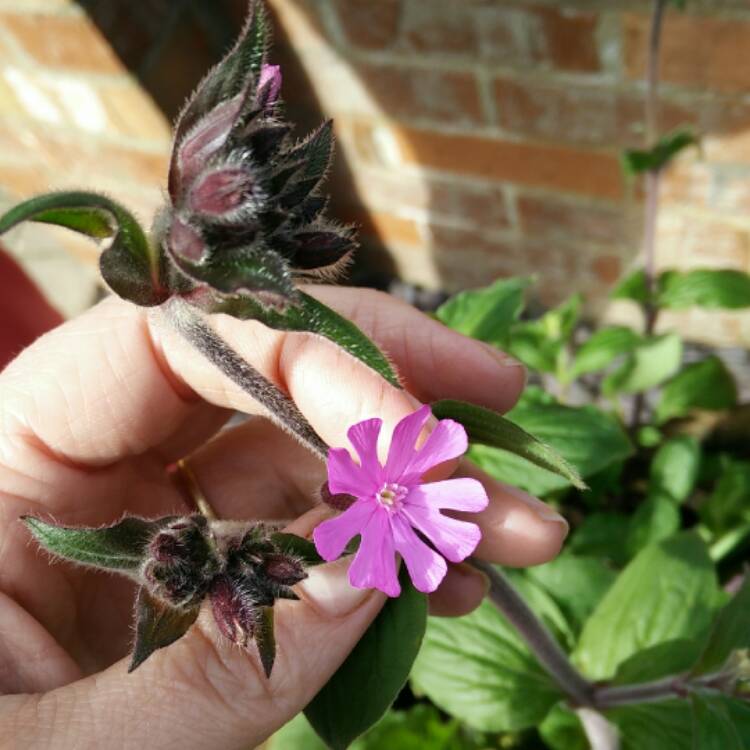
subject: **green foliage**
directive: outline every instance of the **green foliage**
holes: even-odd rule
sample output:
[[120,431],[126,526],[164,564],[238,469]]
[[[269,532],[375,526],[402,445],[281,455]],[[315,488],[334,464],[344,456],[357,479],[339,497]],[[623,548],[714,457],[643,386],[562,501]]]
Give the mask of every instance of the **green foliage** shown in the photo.
[[642,339],[632,329],[620,326],[613,326],[600,329],[594,333],[577,351],[570,371],[570,378],[576,378],[586,374],[600,371],[606,368],[619,356],[633,351]]
[[682,342],[679,336],[672,333],[644,338],[634,346],[622,365],[604,379],[602,388],[605,395],[629,394],[640,393],[656,386],[665,381],[679,369],[682,358]]
[[554,706],[539,727],[540,735],[551,750],[590,750],[590,746],[579,720],[575,713],[561,704]]
[[[631,454],[632,445],[615,420],[595,407],[569,407],[543,399],[531,388],[509,415],[508,419],[556,451],[584,478]],[[534,494],[545,494],[550,491],[571,486],[571,481],[534,465],[519,455],[481,445],[472,447],[469,454],[472,460],[497,479],[520,486]]]
[[[720,696],[693,694],[691,700],[693,719],[692,727],[693,731],[693,746],[702,750],[746,750],[750,734],[742,732],[731,712],[732,707],[729,699]],[[742,711],[748,711],[747,707],[737,702],[737,708]]]
[[646,276],[643,269],[638,269],[629,275],[617,285],[612,294],[612,299],[624,299],[632,301],[642,305],[646,304],[649,300],[650,296]]
[[700,507],[701,518],[712,531],[719,533],[724,533],[737,526],[750,521],[750,462],[733,460],[723,463],[722,471],[712,492],[706,501]]
[[426,626],[427,610],[426,597],[415,590],[403,568],[401,574],[402,595],[397,598],[389,598],[377,617],[342,665],[305,709],[305,715],[318,734],[332,750],[343,750],[381,719],[405,684],[420,647]]
[[434,403],[431,409],[437,419],[452,419],[465,426],[470,442],[499,449],[514,454],[542,469],[556,474],[580,489],[586,489],[585,484],[575,469],[553,449],[511,421],[492,411],[468,403],[451,400],[445,400]]
[[[515,730],[533,726],[543,720],[549,710],[561,697],[557,688],[535,660],[518,634],[489,602],[485,601],[476,611],[460,619],[430,618],[422,650],[414,666],[412,681],[415,690],[426,695],[441,709],[481,731]],[[548,614],[557,609],[551,598],[536,588],[531,606]],[[532,584],[518,579],[515,583],[525,596],[529,596],[533,589]],[[564,619],[558,609],[555,618],[559,624]]]
[[671,675],[676,675],[688,672],[694,665],[698,659],[704,646],[702,637],[694,639],[677,639],[665,641],[637,652],[621,663],[613,680],[614,684],[632,684],[653,681]]
[[687,500],[694,488],[699,475],[701,458],[701,450],[698,440],[692,436],[680,435],[665,442],[656,453],[652,461],[650,469],[651,493],[663,493],[676,502],[681,503]]
[[621,750],[693,750],[690,706],[686,701],[676,700],[669,700],[656,703],[640,703],[608,711],[606,717],[618,727],[622,740]]
[[699,409],[716,411],[730,408],[736,405],[738,396],[735,380],[722,361],[717,356],[713,356],[687,366],[664,386],[656,410],[656,420],[661,423],[673,418],[688,415],[693,409]]
[[502,347],[506,341],[510,328],[518,319],[524,305],[524,292],[531,282],[528,278],[520,277],[497,281],[489,287],[479,290],[462,292],[453,297],[437,310],[437,318],[451,328],[473,338]]
[[647,150],[631,149],[624,152],[622,159],[623,167],[626,173],[632,176],[648,172],[658,172],[666,166],[682,151],[691,146],[698,145],[698,141],[694,134],[686,129],[679,129],[661,138],[655,146]]
[[638,651],[672,639],[697,637],[707,628],[719,603],[720,594],[715,571],[704,542],[695,535],[684,533],[643,549],[618,577],[584,627],[575,653],[577,661],[590,679],[606,679],[612,677],[621,663]]
[[649,545],[673,535],[680,527],[680,514],[673,498],[666,493],[655,492],[641,503],[629,520],[625,548],[630,558]]
[[695,306],[710,309],[742,309],[750,306],[750,274],[734,270],[697,269],[688,272],[668,271],[661,275],[659,281],[659,304],[663,307],[673,309],[683,309]]

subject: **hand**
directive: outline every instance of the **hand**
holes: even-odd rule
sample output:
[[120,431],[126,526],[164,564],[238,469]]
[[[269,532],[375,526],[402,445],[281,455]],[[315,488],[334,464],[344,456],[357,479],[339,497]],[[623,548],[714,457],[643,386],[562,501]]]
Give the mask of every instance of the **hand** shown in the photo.
[[[0,693],[0,746],[72,748],[247,748],[257,745],[301,710],[338,667],[384,603],[380,592],[351,589],[346,578],[346,560],[314,569],[298,589],[303,601],[277,603],[278,658],[270,682],[263,677],[255,654],[223,641],[205,610],[183,640],[158,652],[133,674],[126,674],[135,587],[126,580],[62,563],[50,565],[17,518],[32,513],[71,525],[104,525],[127,513],[150,517],[185,512],[184,500],[165,472],[165,467],[187,454],[202,489],[221,518],[293,519],[289,530],[306,535],[325,514],[311,499],[326,477],[323,464],[263,418],[217,433],[235,409],[253,414],[257,405],[167,327],[158,310],[148,313],[113,298],[41,338],[0,374]],[[217,317],[215,327],[242,356],[291,395],[318,433],[332,446],[346,446],[346,427],[366,417],[381,416],[387,431],[421,401],[455,397],[505,411],[515,403],[526,381],[523,368],[482,344],[463,337],[382,294],[362,290],[317,288],[313,293],[363,328],[394,359],[409,392],[391,387],[363,365],[320,337],[272,331],[256,323]],[[567,530],[564,520],[540,502],[462,465],[459,470],[483,480],[491,505],[476,519],[484,533],[477,555],[493,562],[520,567],[545,562],[557,554]],[[433,614],[461,615],[478,606],[486,590],[483,576],[467,566],[455,566],[430,601]]]

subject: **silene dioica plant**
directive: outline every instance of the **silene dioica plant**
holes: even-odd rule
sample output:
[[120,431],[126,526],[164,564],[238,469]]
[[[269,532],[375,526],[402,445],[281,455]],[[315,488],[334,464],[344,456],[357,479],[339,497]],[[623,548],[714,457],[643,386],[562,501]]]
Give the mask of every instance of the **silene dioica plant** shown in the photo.
[[[294,588],[309,566],[352,554],[351,585],[380,589],[390,596],[381,613],[336,674],[300,716],[270,741],[275,750],[417,747],[432,750],[495,748],[737,750],[750,746],[750,587],[742,565],[750,545],[748,407],[739,404],[734,378],[716,355],[684,364],[681,338],[656,329],[662,309],[750,307],[750,276],[725,269],[654,273],[654,237],[660,173],[676,154],[697,141],[687,130],[657,137],[658,44],[667,0],[655,0],[652,28],[647,109],[648,148],[624,154],[625,168],[646,178],[645,267],[624,281],[614,295],[641,306],[645,323],[643,332],[613,325],[589,331],[580,324],[581,301],[577,296],[537,319],[522,318],[529,278],[505,279],[486,289],[457,295],[436,312],[445,325],[509,351],[528,365],[536,382],[507,418],[467,403],[443,400],[409,415],[396,427],[384,465],[375,452],[382,421],[375,417],[350,427],[348,436],[358,461],[345,449],[327,446],[284,393],[254,370],[212,329],[211,314],[224,313],[279,329],[317,333],[334,342],[398,388],[399,380],[385,355],[351,323],[297,288],[300,280],[337,278],[356,244],[354,231],[326,217],[327,198],[319,191],[331,160],[333,141],[330,122],[298,141],[282,115],[280,69],[268,63],[268,27],[263,3],[254,0],[238,43],[202,82],[177,121],[168,182],[168,201],[147,234],[124,207],[94,192],[55,193],[28,200],[0,218],[0,233],[26,220],[59,225],[103,242],[100,270],[112,292],[140,307],[158,307],[177,331],[222,372],[264,405],[273,419],[328,463],[328,480],[319,494],[339,514],[316,527],[311,542],[266,524],[216,520],[207,512],[155,519],[128,517],[107,528],[65,528],[35,516],[23,519],[38,543],[57,557],[128,576],[139,583],[131,670],[186,633],[206,600],[224,637],[256,652],[268,676],[276,653],[273,614],[277,599],[296,599]],[[480,511],[488,503],[483,487],[471,478],[423,483],[428,468],[467,452],[469,457],[495,477],[543,496],[567,515],[574,529],[566,550],[555,562],[523,572],[506,571],[470,558],[481,536],[476,524],[451,518],[441,510]],[[458,620],[427,619],[425,594],[437,588],[450,562],[467,559],[490,578],[489,599],[475,612]],[[414,444],[431,411],[439,422],[420,450]]]

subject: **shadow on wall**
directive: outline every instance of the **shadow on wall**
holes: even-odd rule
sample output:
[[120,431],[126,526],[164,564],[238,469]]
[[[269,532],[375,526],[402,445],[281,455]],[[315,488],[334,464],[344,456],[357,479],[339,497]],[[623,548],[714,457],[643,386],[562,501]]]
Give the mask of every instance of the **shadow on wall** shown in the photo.
[[[643,144],[643,77],[650,3],[614,2],[597,12],[584,2],[410,0],[270,0],[278,32],[273,58],[284,66],[288,116],[307,130],[331,115],[336,119],[340,147],[330,185],[337,217],[361,223],[365,265],[430,287],[450,290],[487,283],[499,275],[538,273],[540,299],[550,304],[579,289],[597,306],[613,283],[634,263],[639,243],[641,212],[638,186],[625,184],[617,156],[622,147]],[[741,64],[750,41],[750,11],[745,0],[692,1],[688,15],[669,11],[663,49],[662,130],[689,123],[705,135],[703,154],[686,153],[671,167],[664,182],[664,207],[659,229],[659,262],[665,266],[717,265],[750,269],[750,70]],[[80,0],[117,51],[171,117],[203,73],[230,43],[244,15],[245,0],[148,0],[135,4],[118,0]]]

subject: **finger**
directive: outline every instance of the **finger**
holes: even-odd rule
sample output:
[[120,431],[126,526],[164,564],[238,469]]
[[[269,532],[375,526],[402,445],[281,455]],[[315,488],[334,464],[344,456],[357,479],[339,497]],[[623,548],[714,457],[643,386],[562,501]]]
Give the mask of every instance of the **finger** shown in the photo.
[[436,591],[431,594],[429,600],[429,613],[433,616],[440,616],[459,617],[470,613],[479,606],[487,593],[489,586],[489,582],[484,574],[465,563],[458,565],[449,565],[446,577]]
[[70,750],[81,747],[110,747],[113,743],[122,748],[155,747],[179,747],[183,750],[202,750],[207,747],[237,748],[255,747],[304,708],[346,657],[382,606],[384,599],[378,592],[354,590],[348,585],[346,566],[339,563],[314,571],[304,587],[299,587],[302,598],[300,602],[279,602],[276,606],[277,659],[270,680],[265,679],[252,646],[246,651],[220,638],[206,606],[194,627],[177,643],[152,655],[138,670],[128,675],[126,662],[120,662],[100,674],[77,682],[41,697],[0,698],[0,722],[17,747],[55,746],[56,750]]

